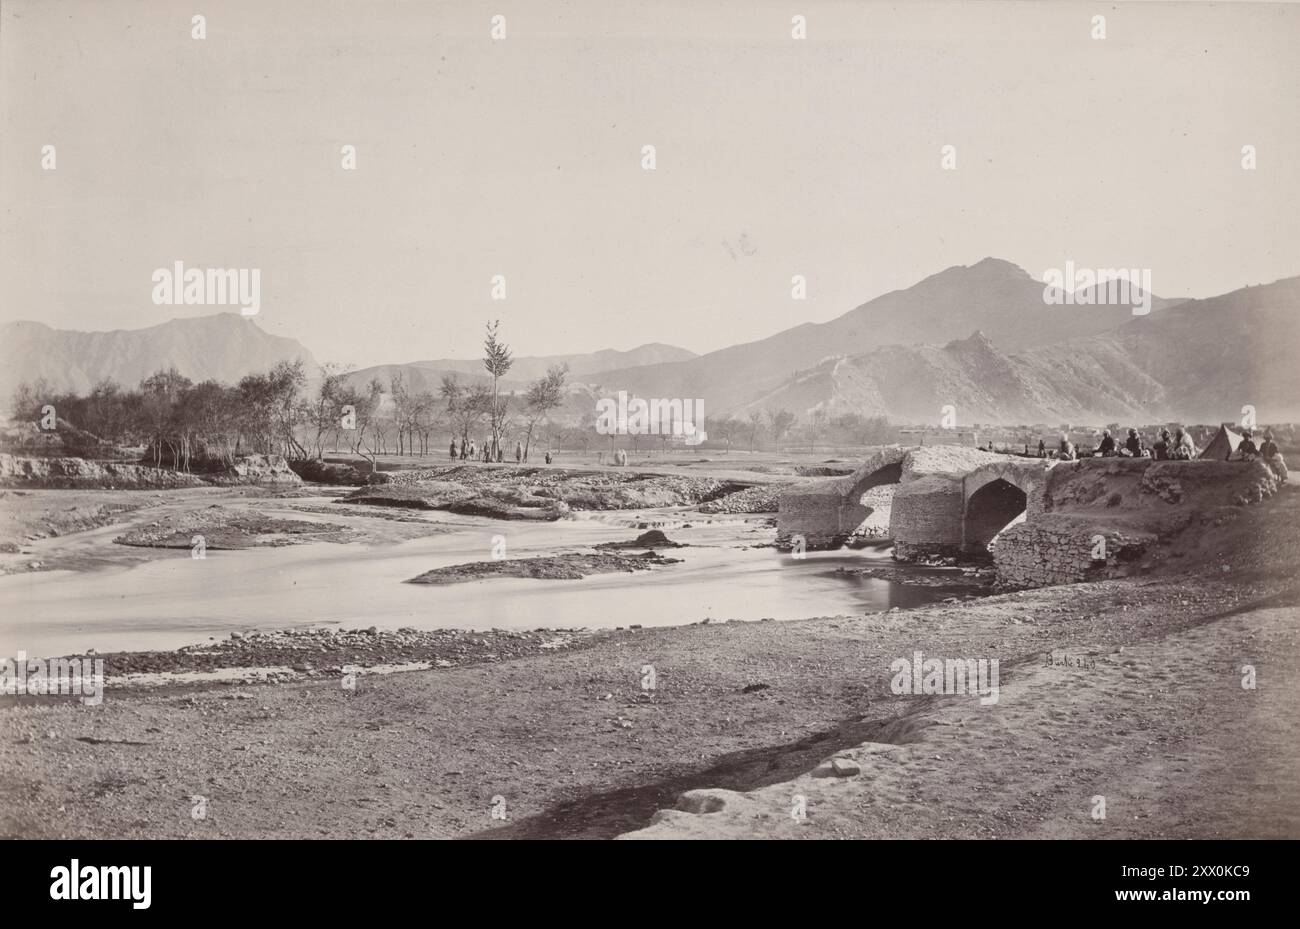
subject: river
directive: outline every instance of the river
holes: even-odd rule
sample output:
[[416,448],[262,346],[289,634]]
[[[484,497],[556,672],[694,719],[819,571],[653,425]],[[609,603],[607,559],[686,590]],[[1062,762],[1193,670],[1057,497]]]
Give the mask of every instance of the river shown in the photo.
[[[375,544],[313,544],[234,551],[209,551],[204,559],[193,559],[187,550],[158,551],[144,563],[85,571],[41,571],[0,577],[0,656],[23,650],[32,656],[175,648],[242,631],[304,626],[512,629],[679,625],[705,620],[785,620],[914,606],[970,590],[956,586],[918,587],[835,572],[837,567],[890,562],[885,549],[809,553],[799,560],[768,547],[774,532],[750,518],[703,519],[697,512],[639,511],[634,519],[664,528],[671,538],[690,546],[663,553],[683,563],[646,572],[598,575],[578,580],[490,579],[439,587],[402,583],[431,568],[490,559],[495,538],[504,538],[508,558],[553,554],[635,537],[639,531],[630,514],[602,513],[551,523],[508,522],[438,513],[421,514],[445,532],[406,541]],[[111,545],[121,526],[78,534],[79,545]],[[32,543],[37,558],[42,546],[65,543],[65,539]]]

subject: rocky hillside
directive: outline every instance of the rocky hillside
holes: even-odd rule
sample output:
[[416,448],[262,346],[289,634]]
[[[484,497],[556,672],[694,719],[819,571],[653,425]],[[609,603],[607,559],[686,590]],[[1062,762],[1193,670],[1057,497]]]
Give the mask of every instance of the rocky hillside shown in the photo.
[[1111,361],[1131,375],[1119,384],[1110,379],[1092,356],[1067,353],[1046,360],[1033,352],[1014,356],[1000,351],[985,334],[979,331],[968,338],[941,345],[894,346],[850,358],[832,359],[793,377],[788,383],[742,408],[742,414],[750,409],[784,408],[804,414],[811,409],[824,409],[832,416],[852,412],[868,415],[884,415],[902,422],[938,422],[943,406],[955,405],[959,423],[1100,422],[1163,419],[1164,415],[1148,418],[1141,398],[1160,395],[1160,386],[1129,363],[1122,353]]
[[0,397],[8,397],[19,383],[44,379],[54,391],[88,392],[95,383],[106,378],[131,388],[154,372],[172,366],[195,382],[211,379],[233,384],[246,374],[267,370],[282,360],[303,359],[310,374],[317,365],[311,353],[295,340],[266,334],[253,320],[232,312],[175,320],[144,329],[95,332],[54,329],[39,322],[21,321],[0,326]]
[[[1260,422],[1296,421],[1300,417],[1300,329],[1296,323],[1300,308],[1300,276],[1260,286],[1247,287],[1208,299],[1187,301],[1170,312],[1134,320],[1103,336],[1075,341],[1030,353],[1038,373],[1045,377],[1072,359],[1101,387],[1122,388],[1148,408],[1166,413],[1171,418],[1210,422],[1239,419],[1244,405],[1254,406]],[[1081,395],[1087,386],[1082,382],[1076,386]]]
[[785,383],[741,406],[741,411],[782,407],[802,414],[819,407],[833,414],[852,412],[914,422],[936,421],[944,404],[954,404],[961,422],[972,423],[1217,421],[1239,419],[1243,405],[1253,405],[1261,423],[1300,419],[1300,334],[1293,322],[1300,305],[1300,278],[1290,278],[1266,286],[1245,288],[1215,298],[1189,301],[1146,317],[1135,317],[1108,333],[1012,352],[982,332],[941,345],[894,346],[850,357],[829,359],[789,378]]

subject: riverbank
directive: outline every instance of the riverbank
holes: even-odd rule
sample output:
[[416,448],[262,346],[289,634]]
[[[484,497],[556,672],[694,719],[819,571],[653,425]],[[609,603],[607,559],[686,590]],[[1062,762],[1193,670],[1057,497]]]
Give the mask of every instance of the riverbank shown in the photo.
[[[300,837],[614,836],[645,827],[685,791],[707,787],[747,791],[798,778],[835,753],[879,737],[882,727],[905,737],[921,699],[893,695],[889,663],[918,649],[929,655],[999,657],[1007,688],[1054,650],[1097,660],[1142,643],[1158,651],[1173,635],[1296,593],[1285,585],[1236,584],[1207,576],[1191,586],[1186,580],[1116,581],[1010,594],[954,605],[782,623],[725,623],[604,633],[577,649],[393,675],[359,675],[349,690],[340,675],[286,684],[183,686],[107,696],[98,708],[61,698],[8,698],[0,716],[0,833],[7,836]],[[1082,715],[1071,738],[1104,738],[1149,753],[1189,749],[1175,740],[1153,743],[1149,732]],[[1063,776],[1073,765],[1055,746],[1033,764],[1002,765],[1002,789],[1025,797],[1041,783],[1041,763]],[[995,818],[1002,806],[954,789],[945,802]],[[1130,756],[1120,750],[1106,776],[1119,777]],[[191,819],[192,797],[206,798],[205,819]],[[964,758],[932,759],[937,777]],[[989,725],[1000,726],[1010,701],[989,714]],[[998,834],[1024,835],[1028,822]],[[1180,652],[1157,659],[1176,667]],[[508,820],[491,818],[503,801]],[[1128,700],[1150,699],[1136,686]],[[979,750],[1000,754],[997,740]],[[1268,741],[1251,751],[1273,751]]]

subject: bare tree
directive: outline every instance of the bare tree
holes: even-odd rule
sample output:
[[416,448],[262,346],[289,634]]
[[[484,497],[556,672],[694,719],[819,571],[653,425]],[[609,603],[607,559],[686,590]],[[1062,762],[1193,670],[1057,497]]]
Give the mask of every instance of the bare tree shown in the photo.
[[430,436],[438,420],[438,400],[431,391],[423,391],[411,398],[410,407],[411,413],[410,422],[413,433],[418,434],[420,441],[420,455],[425,457],[428,453]]
[[755,409],[750,412],[748,417],[750,426],[749,433],[750,452],[755,451],[757,437],[762,428],[763,411],[759,409]]
[[794,424],[796,416],[783,408],[767,412],[774,441],[779,451],[782,438],[786,435]]
[[322,457],[325,437],[332,432],[337,443],[337,436],[343,416],[343,408],[349,404],[345,399],[347,394],[344,383],[347,371],[334,364],[328,363],[319,368],[321,380],[315,395],[308,403],[306,417],[308,425],[314,432],[313,448],[315,457]]
[[535,427],[539,422],[545,419],[550,411],[560,406],[563,399],[565,384],[569,368],[567,364],[549,366],[546,375],[531,384],[525,396],[525,413],[527,429],[522,458],[527,462]]

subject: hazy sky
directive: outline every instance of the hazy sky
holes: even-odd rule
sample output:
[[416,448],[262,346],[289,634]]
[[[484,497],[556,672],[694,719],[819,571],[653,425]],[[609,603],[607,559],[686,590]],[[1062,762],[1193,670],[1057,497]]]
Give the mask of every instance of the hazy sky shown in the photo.
[[[841,314],[865,300],[950,266],[997,255],[1035,274],[1064,265],[1151,268],[1155,293],[1204,296],[1300,273],[1300,6],[1240,4],[814,2],[810,0],[395,3],[277,0],[0,0],[0,320],[33,319],[64,329],[136,328],[220,308],[154,305],[150,273],[173,264],[261,269],[261,327],[299,339],[321,359],[359,364],[477,355],[484,321],[495,316],[518,354],[575,352],[661,341],[703,352]],[[808,301],[790,300],[791,274],[808,277]],[[342,169],[340,147],[356,145],[357,170]],[[941,146],[956,146],[957,170],[941,169]],[[494,274],[506,275],[507,300],[490,299]],[[1241,169],[1244,144],[1257,146],[1257,170]],[[191,38],[193,14],[207,16],[207,39]],[[42,170],[41,147],[56,145],[57,169]],[[806,16],[808,39],[791,39],[793,15]],[[657,170],[641,169],[644,144],[656,145]],[[492,15],[505,15],[506,39],[491,38]],[[1095,14],[1106,16],[1106,39],[1090,37]]]

